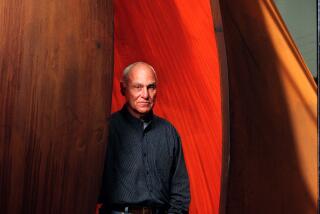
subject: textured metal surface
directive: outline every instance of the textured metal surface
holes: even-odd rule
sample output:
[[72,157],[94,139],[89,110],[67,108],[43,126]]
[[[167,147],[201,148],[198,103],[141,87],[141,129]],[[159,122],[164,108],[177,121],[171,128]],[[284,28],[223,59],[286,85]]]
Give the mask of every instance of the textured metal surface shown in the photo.
[[41,1],[29,0],[0,0],[0,145],[0,207],[1,213],[62,213],[88,213],[93,212],[98,193],[101,176],[105,144],[106,128],[105,118],[109,115],[110,108],[113,66],[113,26],[112,1],[45,0]]
[[317,213],[317,197],[318,191],[317,172],[317,87],[312,77],[277,10],[272,1],[264,0],[258,1],[242,0],[236,2],[229,0],[221,0],[220,3],[228,65],[230,112],[230,169],[226,212],[231,213],[244,214],[257,213]]

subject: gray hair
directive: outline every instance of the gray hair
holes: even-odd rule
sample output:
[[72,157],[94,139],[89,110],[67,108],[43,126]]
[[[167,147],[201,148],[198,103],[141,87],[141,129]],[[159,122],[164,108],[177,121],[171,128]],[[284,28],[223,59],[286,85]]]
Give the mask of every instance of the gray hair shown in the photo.
[[136,62],[135,62],[129,65],[124,69],[122,73],[122,77],[120,82],[125,83],[127,83],[128,79],[128,76],[133,67],[134,67],[139,64],[144,64],[150,67],[151,69],[154,73],[156,80],[157,78],[157,76],[155,71],[153,67],[153,66],[150,65],[150,64],[140,61]]

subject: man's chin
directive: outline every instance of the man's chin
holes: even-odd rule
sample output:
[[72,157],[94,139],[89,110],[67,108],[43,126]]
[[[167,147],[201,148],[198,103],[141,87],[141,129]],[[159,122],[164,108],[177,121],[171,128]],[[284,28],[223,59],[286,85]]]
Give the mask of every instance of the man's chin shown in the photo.
[[139,112],[141,114],[147,114],[148,113],[153,109],[149,107],[147,108],[140,108],[136,109],[138,113]]

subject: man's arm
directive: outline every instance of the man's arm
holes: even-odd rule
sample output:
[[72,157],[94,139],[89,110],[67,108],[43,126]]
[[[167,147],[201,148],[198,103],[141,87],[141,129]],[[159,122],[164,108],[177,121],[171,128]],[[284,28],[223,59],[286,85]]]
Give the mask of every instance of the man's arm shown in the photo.
[[175,149],[173,163],[171,170],[172,177],[171,179],[170,200],[169,202],[170,206],[168,210],[168,214],[181,213],[188,213],[189,206],[190,202],[190,196],[189,179],[186,167],[180,139],[180,138],[177,134],[177,143]]
[[113,156],[113,144],[112,144],[114,140],[114,131],[111,126],[109,126],[108,139],[105,156],[104,167],[102,179],[100,192],[97,203],[96,210],[96,214],[98,214],[100,209],[103,207],[104,203],[106,203],[108,194],[110,194],[111,190],[107,188],[111,187],[110,186],[110,180],[112,177]]

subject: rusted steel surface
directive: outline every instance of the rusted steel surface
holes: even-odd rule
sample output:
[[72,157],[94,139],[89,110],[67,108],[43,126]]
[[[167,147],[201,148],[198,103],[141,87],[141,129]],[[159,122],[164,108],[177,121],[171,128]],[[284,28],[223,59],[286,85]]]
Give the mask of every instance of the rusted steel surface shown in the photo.
[[317,213],[317,196],[318,192],[317,173],[317,88],[313,79],[277,10],[272,1],[265,0],[257,1],[242,0],[236,2],[229,0],[220,0],[221,12],[228,67],[230,111],[230,165],[226,209],[227,213],[245,214],[256,213]]
[[219,63],[221,84],[221,94],[222,116],[222,146],[221,177],[221,183],[220,200],[219,213],[224,214],[226,211],[227,190],[228,184],[229,162],[230,158],[230,130],[229,99],[229,91],[228,70],[226,50],[225,43],[223,25],[222,21],[220,4],[219,0],[211,0],[211,8],[215,35],[217,46]]
[[0,0],[0,7],[0,191],[0,213],[84,213],[93,213],[101,179],[105,142],[107,131],[106,119],[110,110],[113,68],[113,24],[112,1],[46,0],[41,1],[29,0]]

